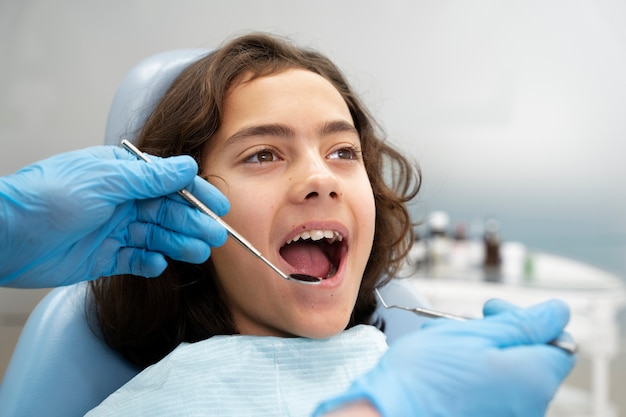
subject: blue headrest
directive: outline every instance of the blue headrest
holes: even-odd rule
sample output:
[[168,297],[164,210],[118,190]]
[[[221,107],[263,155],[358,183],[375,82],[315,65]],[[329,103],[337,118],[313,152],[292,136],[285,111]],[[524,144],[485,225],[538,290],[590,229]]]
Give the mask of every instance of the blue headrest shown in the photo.
[[123,138],[134,141],[143,124],[174,79],[191,63],[208,54],[211,51],[204,49],[187,49],[161,53],[146,59],[131,70],[122,81],[115,95],[109,113],[105,133],[105,145],[118,145]]

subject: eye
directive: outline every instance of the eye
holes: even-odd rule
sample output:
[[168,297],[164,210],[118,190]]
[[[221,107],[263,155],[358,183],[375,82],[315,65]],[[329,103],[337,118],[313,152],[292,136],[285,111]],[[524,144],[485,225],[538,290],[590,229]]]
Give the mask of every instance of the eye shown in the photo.
[[274,150],[270,148],[265,148],[256,152],[250,156],[245,159],[245,163],[263,163],[272,162],[278,160],[279,158]]
[[336,150],[329,154],[328,159],[354,160],[360,159],[361,151],[353,146],[348,146]]

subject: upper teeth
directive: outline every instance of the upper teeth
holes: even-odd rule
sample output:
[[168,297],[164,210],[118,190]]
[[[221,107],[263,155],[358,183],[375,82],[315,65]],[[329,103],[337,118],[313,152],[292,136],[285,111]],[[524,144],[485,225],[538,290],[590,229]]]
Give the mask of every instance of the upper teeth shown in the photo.
[[342,241],[342,236],[338,232],[331,230],[307,230],[295,236],[290,240],[286,242],[287,244],[301,240],[299,239],[305,240],[310,239],[316,241],[326,238],[329,243],[333,243],[336,241]]

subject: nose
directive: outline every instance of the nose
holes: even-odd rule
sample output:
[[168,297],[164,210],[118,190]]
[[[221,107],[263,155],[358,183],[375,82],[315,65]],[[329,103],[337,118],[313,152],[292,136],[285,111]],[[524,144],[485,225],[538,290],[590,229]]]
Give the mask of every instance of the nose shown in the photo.
[[338,176],[324,158],[320,156],[308,158],[295,166],[290,179],[291,185],[291,197],[294,202],[299,203],[318,201],[326,199],[333,201],[337,201],[341,198],[342,192]]

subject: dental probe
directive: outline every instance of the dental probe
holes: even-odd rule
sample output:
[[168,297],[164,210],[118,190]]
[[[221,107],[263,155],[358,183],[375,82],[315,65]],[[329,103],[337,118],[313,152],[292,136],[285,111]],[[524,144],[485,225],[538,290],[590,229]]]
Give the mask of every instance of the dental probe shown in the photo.
[[[204,204],[194,195],[185,188],[176,192],[193,206],[210,217],[224,228],[232,238],[251,253],[262,261],[284,279],[304,284],[317,285],[322,282],[320,278],[304,274],[286,274],[268,260],[249,242],[228,224],[218,216]],[[134,145],[129,141],[125,139],[120,142],[124,148],[133,154],[138,158],[149,163],[150,159]]]
[[[418,315],[430,318],[443,318],[461,321],[467,321],[471,318],[423,308],[414,308],[397,305],[387,305],[378,289],[375,289],[376,294],[382,305],[386,309],[394,308],[412,312]],[[577,351],[577,344],[572,340],[566,340],[559,337],[547,343],[548,344],[561,349],[570,354],[575,354]]]

